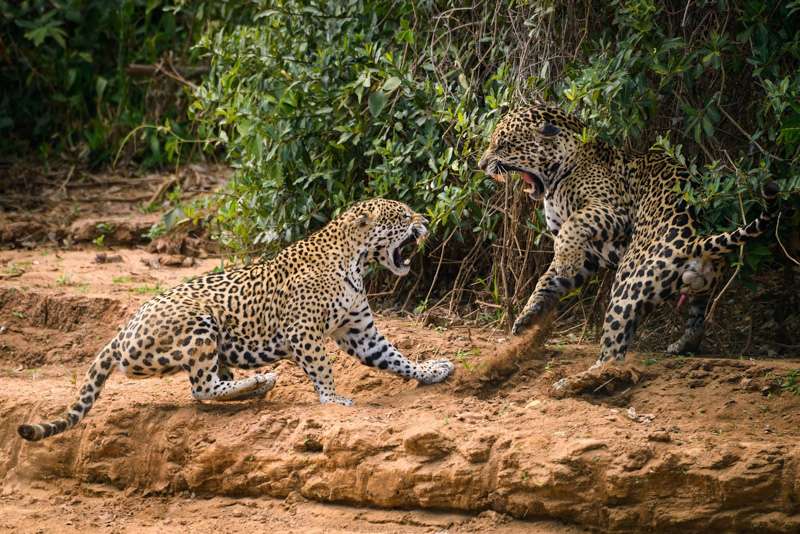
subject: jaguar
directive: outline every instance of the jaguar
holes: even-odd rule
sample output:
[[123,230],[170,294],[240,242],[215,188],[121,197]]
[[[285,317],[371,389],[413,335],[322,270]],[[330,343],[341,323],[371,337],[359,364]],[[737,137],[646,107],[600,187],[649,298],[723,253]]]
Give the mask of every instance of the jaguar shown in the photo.
[[232,369],[255,369],[280,359],[293,359],[311,380],[322,404],[334,402],[351,407],[353,400],[336,393],[330,360],[323,341],[330,336],[340,348],[364,364],[427,384],[441,382],[453,373],[453,363],[443,358],[417,363],[408,360],[377,330],[362,279],[368,265],[375,261],[400,277],[410,273],[410,262],[403,258],[403,248],[426,237],[429,221],[403,204],[382,198],[357,203],[316,233],[283,249],[276,257],[223,272],[204,275],[178,285],[146,302],[91,363],[75,400],[61,417],[51,422],[19,425],[18,432],[23,439],[37,441],[76,426],[92,408],[112,370],[133,378],[159,377],[188,372],[192,395],[196,400],[233,401],[264,397],[277,383],[273,372],[236,380]]
[[689,309],[687,326],[681,338],[667,347],[670,353],[697,352],[704,336],[705,312],[709,296],[722,273],[724,255],[764,232],[778,210],[779,185],[774,182],[764,183],[762,191],[766,206],[762,213],[749,224],[726,233],[704,236],[697,234],[701,226],[697,213],[678,193],[690,179],[690,172],[673,157],[663,152],[634,154],[598,139],[586,142],[579,137],[586,130],[582,122],[558,108],[539,103],[515,109],[502,117],[492,133],[489,145],[479,161],[479,169],[502,182],[516,172],[527,185],[527,191],[533,198],[543,200],[547,228],[554,237],[554,258],[546,272],[539,278],[533,292],[513,326],[512,333],[517,334],[542,321],[564,296],[593,277],[600,267],[617,269],[604,321],[600,356],[590,371],[623,362],[639,322],[661,302],[678,294],[678,307],[687,297]]

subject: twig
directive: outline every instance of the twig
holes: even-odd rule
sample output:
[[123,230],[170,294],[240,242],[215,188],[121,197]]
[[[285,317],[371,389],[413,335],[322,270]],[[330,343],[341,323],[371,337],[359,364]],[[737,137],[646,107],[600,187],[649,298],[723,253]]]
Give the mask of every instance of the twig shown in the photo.
[[513,306],[508,291],[507,272],[507,252],[511,244],[509,236],[509,232],[511,228],[509,217],[509,209],[510,187],[508,183],[504,188],[504,220],[503,247],[501,251],[500,269],[503,288],[503,303],[505,308],[506,316],[505,327],[506,325],[506,333],[510,335],[514,319],[513,312]]
[[[125,69],[126,75],[131,76],[154,77],[160,73],[169,75],[161,65],[130,64]],[[211,70],[210,66],[184,67],[176,67],[170,64],[173,74],[185,78],[196,78],[202,75],[209,74]]]
[[[719,301],[740,271],[743,257],[743,252],[744,248],[742,245],[739,249],[739,259],[734,273],[728,281],[714,301],[706,317],[705,322],[709,323],[713,323],[713,316],[717,305]],[[742,213],[742,219],[746,226],[747,222],[742,203],[741,196],[739,196],[740,209]]]
[[788,258],[793,262],[798,265],[800,265],[800,263],[791,256],[783,245],[779,237],[778,230],[780,224],[780,220],[782,213],[779,213],[777,220],[775,229],[775,233],[776,239],[787,258]]
[[783,344],[778,342],[772,341],[769,343],[783,348],[800,348],[800,344],[791,345],[787,344]]
[[71,179],[75,169],[75,165],[72,165],[69,171],[65,180],[61,184],[59,188],[55,192],[50,195],[51,199],[55,199],[55,197],[65,191],[67,185]]
[[749,347],[752,341],[753,325],[754,321],[753,318],[753,314],[750,314],[750,319],[748,329],[747,338],[746,342],[744,346],[739,352],[740,356],[744,354]]
[[170,178],[161,184],[153,195],[149,197],[149,201],[148,204],[153,204],[157,202],[163,195],[170,186],[178,182],[177,177],[170,175]]
[[429,288],[429,290],[425,298],[425,303],[429,300],[434,287],[438,278],[444,255],[444,248],[455,233],[451,233],[448,237],[442,244],[442,252],[440,256],[436,271],[432,282]]
[[728,118],[730,122],[734,124],[739,131],[748,138],[749,141],[759,149],[762,154],[767,155],[776,160],[780,161],[784,161],[783,159],[773,154],[771,154],[762,147],[758,142],[753,139],[753,136],[746,132],[725,110],[722,106],[717,106],[719,110],[723,114]]
[[593,392],[595,393],[608,384],[613,381],[616,377],[613,377],[607,381],[596,388],[595,388]]

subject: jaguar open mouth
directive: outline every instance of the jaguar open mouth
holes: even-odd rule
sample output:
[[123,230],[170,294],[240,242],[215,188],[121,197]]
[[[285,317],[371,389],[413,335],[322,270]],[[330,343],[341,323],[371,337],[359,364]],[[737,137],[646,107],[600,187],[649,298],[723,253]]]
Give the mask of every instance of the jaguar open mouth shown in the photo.
[[[525,189],[528,194],[537,199],[542,197],[546,191],[543,182],[536,176],[523,170],[511,167],[504,167],[505,175],[508,175],[517,172],[524,182],[530,185],[532,187]],[[493,177],[499,181],[504,182],[504,174],[497,174]]]
[[415,228],[413,228],[411,233],[396,247],[392,253],[392,259],[396,268],[401,269],[407,268],[411,265],[408,260],[403,258],[402,253],[402,248],[416,242],[418,245],[424,235]]

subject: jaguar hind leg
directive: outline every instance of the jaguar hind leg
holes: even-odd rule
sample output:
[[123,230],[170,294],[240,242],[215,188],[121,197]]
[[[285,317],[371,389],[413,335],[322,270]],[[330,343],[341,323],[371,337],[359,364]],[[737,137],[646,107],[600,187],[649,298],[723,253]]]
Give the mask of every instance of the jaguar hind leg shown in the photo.
[[631,256],[619,269],[611,291],[611,296],[604,323],[600,357],[590,370],[594,370],[609,364],[620,364],[624,362],[627,351],[641,319],[653,309],[662,299],[662,295],[667,294],[673,282],[669,280],[657,282],[660,278],[660,271],[653,260],[639,261],[637,252],[641,247],[632,247],[628,252]]
[[[271,390],[272,390],[276,382],[276,375],[272,373],[267,373],[262,375],[256,375],[266,377],[266,382],[259,388],[249,393],[243,395],[225,399],[213,399],[216,400],[224,400],[237,401],[255,398],[262,397]],[[235,381],[233,370],[219,360],[217,364],[218,368],[217,374],[222,382],[231,382]]]
[[[264,375],[258,374],[242,380],[234,380],[233,373],[225,364],[219,361],[218,344],[219,330],[213,317],[207,316],[195,317],[196,328],[184,338],[175,340],[175,347],[180,347],[172,351],[171,356],[189,375],[193,397],[198,400],[208,400],[223,401],[244,399],[265,393],[275,385],[275,374]],[[169,321],[173,324],[180,324],[180,317]]]
[[220,361],[218,361],[218,369],[217,373],[219,377],[222,381],[231,381],[235,380],[233,370]]
[[705,310],[708,300],[706,296],[692,298],[690,303],[689,314],[685,331],[681,338],[668,346],[667,352],[671,354],[679,354],[696,353],[699,349],[704,337],[705,330],[704,326]]

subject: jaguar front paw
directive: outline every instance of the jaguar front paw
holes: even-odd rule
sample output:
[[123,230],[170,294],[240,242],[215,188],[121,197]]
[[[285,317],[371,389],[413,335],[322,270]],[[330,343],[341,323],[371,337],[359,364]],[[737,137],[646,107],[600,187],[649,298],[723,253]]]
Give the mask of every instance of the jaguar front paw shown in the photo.
[[438,383],[444,380],[454,372],[454,366],[448,359],[431,359],[419,365],[420,376],[418,377],[419,382],[426,384]]
[[533,306],[529,306],[524,309],[522,314],[516,319],[512,328],[512,335],[518,335],[530,327],[539,322],[542,317],[545,306],[540,302],[536,302]]
[[336,403],[345,406],[349,407],[354,405],[354,400],[349,398],[333,393],[335,394],[320,395],[320,404]]

